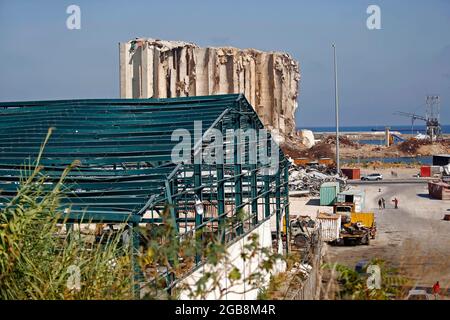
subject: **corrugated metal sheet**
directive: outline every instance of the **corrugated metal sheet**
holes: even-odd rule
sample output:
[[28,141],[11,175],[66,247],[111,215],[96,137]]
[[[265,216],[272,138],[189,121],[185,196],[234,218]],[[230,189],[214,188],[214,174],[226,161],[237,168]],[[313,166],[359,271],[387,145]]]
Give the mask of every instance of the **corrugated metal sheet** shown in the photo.
[[338,192],[340,191],[339,182],[326,182],[321,185],[320,190],[320,205],[323,206],[329,206],[334,204],[335,203]]
[[318,220],[320,223],[322,235],[322,240],[326,242],[330,242],[335,240],[339,238],[340,234],[341,224],[341,215],[335,215],[319,214],[318,216]]

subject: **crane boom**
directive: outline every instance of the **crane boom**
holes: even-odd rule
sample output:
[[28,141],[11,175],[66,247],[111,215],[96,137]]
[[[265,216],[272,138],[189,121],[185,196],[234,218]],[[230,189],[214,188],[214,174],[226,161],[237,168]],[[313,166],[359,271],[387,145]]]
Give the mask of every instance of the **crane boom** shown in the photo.
[[409,117],[415,120],[416,119],[420,120],[427,121],[427,118],[426,118],[422,116],[411,113],[401,112],[402,111],[398,111],[393,114],[403,116],[408,117]]

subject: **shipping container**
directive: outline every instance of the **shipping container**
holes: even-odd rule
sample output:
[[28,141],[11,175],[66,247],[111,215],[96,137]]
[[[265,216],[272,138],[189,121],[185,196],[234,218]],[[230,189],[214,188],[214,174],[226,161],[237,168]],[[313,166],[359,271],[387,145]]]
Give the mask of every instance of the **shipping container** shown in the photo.
[[446,183],[442,182],[429,182],[428,184],[429,196],[432,198],[442,200],[450,200],[450,185]]
[[344,176],[345,176],[350,180],[360,180],[361,176],[360,169],[358,168],[344,168],[346,169],[341,169],[342,172]]
[[349,191],[340,192],[337,196],[337,202],[340,203],[353,203],[355,206],[354,211],[356,212],[360,212],[364,209],[365,203],[365,195],[364,191],[358,190],[347,190]]
[[317,218],[320,224],[322,240],[326,242],[330,242],[339,239],[340,235],[341,223],[341,215],[332,215],[321,213],[320,213]]
[[441,173],[441,166],[431,166],[431,175],[432,177],[436,175],[440,175]]
[[336,200],[337,195],[340,191],[340,187],[339,182],[326,182],[321,185],[320,190],[320,205],[323,206],[329,206],[334,204]]
[[294,160],[294,164],[298,166],[305,166],[311,161],[307,158],[297,158],[295,159]]
[[330,166],[334,163],[332,159],[330,158],[320,158],[319,160],[319,164],[324,164],[322,165]]
[[422,166],[420,172],[420,176],[423,177],[431,177],[431,166]]
[[450,163],[450,154],[444,154],[442,155],[433,155],[433,165],[436,166],[444,166]]

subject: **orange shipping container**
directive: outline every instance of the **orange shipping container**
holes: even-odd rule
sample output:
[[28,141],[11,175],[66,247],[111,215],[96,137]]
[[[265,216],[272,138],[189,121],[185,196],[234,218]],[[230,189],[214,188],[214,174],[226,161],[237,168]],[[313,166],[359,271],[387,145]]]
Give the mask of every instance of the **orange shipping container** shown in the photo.
[[342,172],[345,177],[346,175],[348,179],[351,180],[358,180],[361,178],[360,169],[358,168],[344,168],[346,169],[341,169]]
[[306,166],[306,164],[310,162],[310,160],[306,158],[298,158],[294,159],[295,166],[296,165],[301,166]]
[[329,166],[333,164],[333,160],[330,158],[320,158],[319,160],[319,164],[323,164]]

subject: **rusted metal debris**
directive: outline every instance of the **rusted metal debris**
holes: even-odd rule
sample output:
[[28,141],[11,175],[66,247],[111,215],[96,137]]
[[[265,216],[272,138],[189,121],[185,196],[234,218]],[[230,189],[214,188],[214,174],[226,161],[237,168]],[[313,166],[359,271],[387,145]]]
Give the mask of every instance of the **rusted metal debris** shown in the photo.
[[341,185],[341,189],[346,186],[347,179],[344,177],[342,177],[334,172],[326,166],[319,165],[312,167],[311,166],[305,167],[297,166],[293,163],[289,171],[289,191],[302,191],[302,193],[313,196],[320,196],[320,186],[325,182],[334,182],[338,181]]

